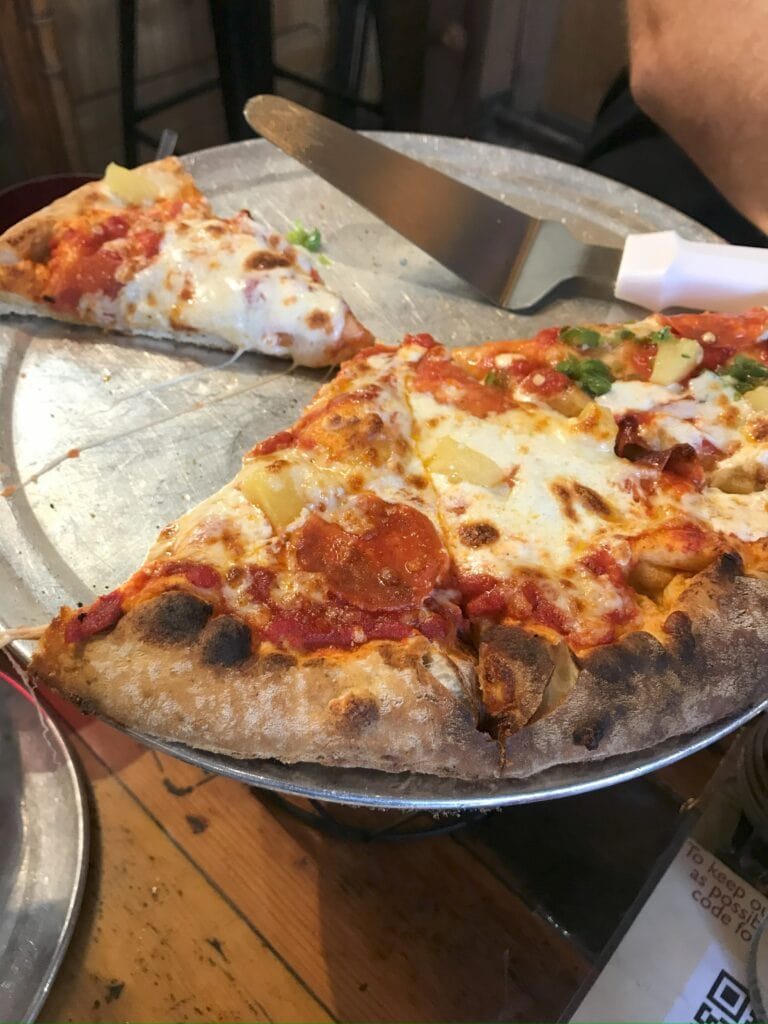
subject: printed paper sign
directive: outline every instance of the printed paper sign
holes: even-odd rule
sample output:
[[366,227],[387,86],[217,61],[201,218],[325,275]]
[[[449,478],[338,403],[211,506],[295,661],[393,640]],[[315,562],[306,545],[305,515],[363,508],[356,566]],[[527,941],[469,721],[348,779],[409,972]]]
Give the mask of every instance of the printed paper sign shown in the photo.
[[747,985],[747,962],[750,945],[768,909],[768,900],[692,839],[687,839],[572,1018],[572,1022],[620,1022],[649,1021],[748,1024],[754,1020]]

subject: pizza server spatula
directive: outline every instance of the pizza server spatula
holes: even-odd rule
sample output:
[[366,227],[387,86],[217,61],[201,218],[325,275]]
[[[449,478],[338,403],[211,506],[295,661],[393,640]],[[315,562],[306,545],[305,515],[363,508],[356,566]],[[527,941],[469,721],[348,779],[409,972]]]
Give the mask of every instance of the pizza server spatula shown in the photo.
[[498,305],[517,311],[536,305],[565,280],[583,280],[618,298],[656,311],[675,306],[737,313],[753,305],[768,304],[768,249],[688,242],[672,231],[628,235],[622,249],[580,243],[560,222],[539,219],[515,209],[428,166],[279,96],[262,95],[251,98],[243,110],[248,123],[261,135],[353,199]]

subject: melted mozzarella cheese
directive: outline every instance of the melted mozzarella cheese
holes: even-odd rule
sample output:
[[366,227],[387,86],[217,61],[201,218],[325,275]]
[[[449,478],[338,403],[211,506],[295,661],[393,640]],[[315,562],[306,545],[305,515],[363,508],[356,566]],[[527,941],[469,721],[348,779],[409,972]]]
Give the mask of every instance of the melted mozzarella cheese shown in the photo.
[[[348,310],[344,301],[310,278],[311,267],[305,257],[281,241],[277,247],[270,244],[270,237],[254,225],[226,226],[221,221],[201,219],[168,226],[156,258],[126,282],[115,300],[104,300],[103,296],[84,295],[78,313],[140,332],[167,334],[169,326],[178,331],[188,330],[221,339],[236,349],[254,349],[272,355],[290,358],[306,366],[327,362],[327,349],[340,339]],[[263,254],[288,259],[295,251],[295,265],[248,269]]]
[[595,399],[598,404],[608,409],[618,418],[622,417],[629,412],[649,411],[665,404],[676,401],[682,390],[678,385],[663,386],[643,381],[615,381],[607,393]]
[[[492,489],[461,481],[453,482],[443,473],[432,473],[453,554],[463,572],[504,576],[514,569],[535,568],[554,572],[573,563],[574,559],[615,534],[628,530],[640,509],[631,482],[647,471],[615,457],[612,437],[595,437],[581,431],[577,422],[552,411],[527,408],[514,409],[485,420],[437,402],[430,394],[417,393],[410,396],[415,419],[422,427],[419,443],[420,453],[427,465],[443,437],[460,438],[462,445],[491,459],[505,472],[508,481]],[[477,546],[462,542],[462,536],[472,538],[470,525],[485,522],[492,524],[500,534],[497,540]]]
[[756,541],[768,535],[768,491],[762,491],[746,494],[727,493],[713,488],[705,488],[703,492],[686,495],[683,500],[683,508],[690,515],[720,533],[734,536],[744,541]]
[[750,410],[734,390],[716,374],[710,371],[704,371],[684,385],[663,386],[643,381],[616,381],[607,394],[596,399],[597,403],[610,410],[618,418],[633,412],[655,412],[655,415],[641,424],[641,434],[645,442],[655,449],[662,449],[677,444],[689,444],[699,451],[707,441],[721,451],[729,452],[742,443],[743,435],[742,426]]
[[175,560],[193,559],[210,564],[222,572],[236,562],[253,562],[259,560],[273,536],[271,524],[262,511],[247,500],[241,492],[230,483],[218,492],[181,516],[171,528],[163,532],[148,553],[148,560],[162,559]]

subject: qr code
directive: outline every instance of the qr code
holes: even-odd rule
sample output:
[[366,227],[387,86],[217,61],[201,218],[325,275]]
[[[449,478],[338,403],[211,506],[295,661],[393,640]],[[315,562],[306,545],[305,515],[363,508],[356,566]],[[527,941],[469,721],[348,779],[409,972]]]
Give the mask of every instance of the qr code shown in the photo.
[[750,1005],[749,992],[742,984],[725,970],[720,971],[693,1018],[697,1024],[755,1024],[755,1019]]

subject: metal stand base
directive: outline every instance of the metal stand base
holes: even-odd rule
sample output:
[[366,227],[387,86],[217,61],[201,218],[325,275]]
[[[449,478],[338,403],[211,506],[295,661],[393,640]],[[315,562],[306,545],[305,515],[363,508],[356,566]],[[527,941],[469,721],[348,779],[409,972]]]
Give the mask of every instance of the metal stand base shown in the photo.
[[287,797],[272,791],[251,787],[251,794],[274,811],[288,814],[308,826],[333,837],[356,842],[399,842],[448,834],[483,820],[491,811],[485,810],[473,810],[465,812],[436,815],[421,811],[407,812],[348,807],[312,799]]

